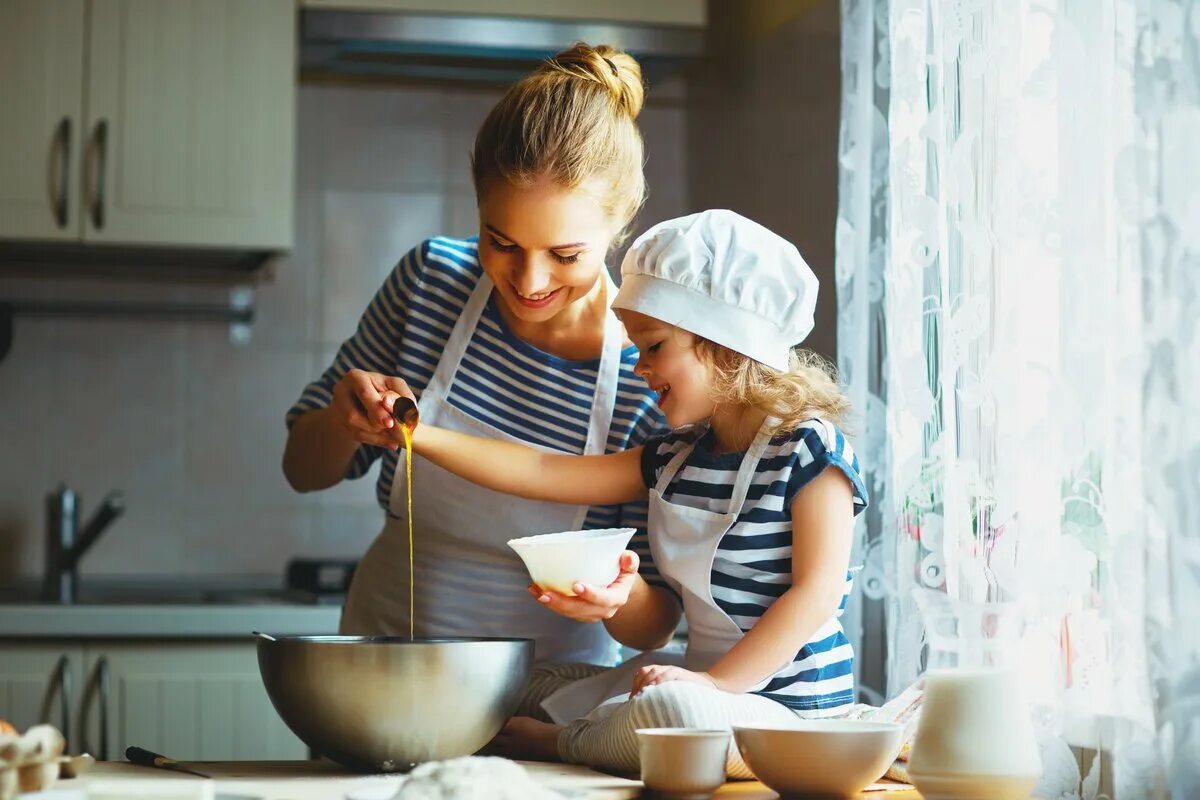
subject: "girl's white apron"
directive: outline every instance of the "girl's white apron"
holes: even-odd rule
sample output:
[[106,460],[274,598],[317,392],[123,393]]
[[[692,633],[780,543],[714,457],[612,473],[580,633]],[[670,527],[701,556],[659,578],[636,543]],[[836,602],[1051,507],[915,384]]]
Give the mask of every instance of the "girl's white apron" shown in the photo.
[[714,558],[720,541],[733,525],[742,509],[760,459],[768,444],[774,420],[767,419],[740,464],[727,513],[719,513],[668,502],[663,498],[667,489],[694,449],[694,443],[682,448],[663,469],[654,489],[650,491],[649,519],[650,545],[655,564],[667,582],[680,595],[688,627],[688,641],[684,655],[659,651],[642,654],[607,672],[572,683],[548,697],[541,705],[555,723],[564,725],[586,714],[605,701],[629,693],[634,673],[642,666],[650,664],[674,664],[695,671],[708,670],[744,636],[742,630],[716,603],[712,596],[710,576]]

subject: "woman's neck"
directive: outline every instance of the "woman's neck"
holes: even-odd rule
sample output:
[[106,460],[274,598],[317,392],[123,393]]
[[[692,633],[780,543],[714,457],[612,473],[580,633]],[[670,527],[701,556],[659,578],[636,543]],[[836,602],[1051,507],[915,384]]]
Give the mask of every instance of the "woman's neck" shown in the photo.
[[714,449],[716,453],[741,452],[749,449],[766,418],[766,413],[752,406],[732,406],[726,405],[717,407],[710,419],[710,426],[714,436]]
[[517,317],[503,301],[495,303],[507,328],[520,339],[543,351],[568,360],[583,360],[596,357],[602,348],[607,310],[606,298],[607,290],[607,277],[603,272],[586,295],[565,308],[551,319],[541,322],[527,322]]

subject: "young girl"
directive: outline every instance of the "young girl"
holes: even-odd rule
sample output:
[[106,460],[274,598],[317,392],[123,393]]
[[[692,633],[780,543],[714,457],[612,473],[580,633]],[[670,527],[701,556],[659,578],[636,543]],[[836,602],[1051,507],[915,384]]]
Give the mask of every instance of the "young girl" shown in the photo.
[[[818,282],[794,247],[765,228],[729,211],[709,211],[657,225],[636,241],[623,261],[623,282],[613,304],[641,354],[635,370],[652,388],[672,430],[624,453],[588,456],[565,455],[418,425],[413,450],[458,475],[496,490],[533,499],[582,504],[622,503],[650,497],[650,552],[675,596],[651,590],[638,574],[635,554],[623,553],[620,578],[609,587],[576,586],[573,599],[529,587],[535,598],[560,614],[579,620],[603,620],[616,639],[643,650],[665,645],[684,610],[689,640],[682,660],[664,653],[646,653],[612,672],[572,684],[542,703],[557,725],[517,718],[502,736],[519,752],[620,770],[637,770],[637,728],[671,726],[729,727],[735,724],[784,724],[796,718],[844,714],[853,703],[852,650],[837,618],[846,599],[853,519],[868,503],[856,458],[836,424],[848,405],[833,381],[815,361],[791,350],[811,330]],[[750,775],[733,747],[728,770],[736,778]]]

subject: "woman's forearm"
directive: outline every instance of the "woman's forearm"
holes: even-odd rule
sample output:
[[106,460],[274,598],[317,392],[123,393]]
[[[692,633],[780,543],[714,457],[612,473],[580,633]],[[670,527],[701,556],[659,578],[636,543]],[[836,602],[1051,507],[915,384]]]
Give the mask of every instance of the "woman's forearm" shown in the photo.
[[288,435],[283,460],[283,471],[288,482],[296,491],[305,492],[323,489],[337,484],[342,480],[359,445],[356,441],[347,437],[343,429],[336,423],[329,407],[304,413],[294,420]]
[[627,603],[610,619],[605,621],[605,626],[611,636],[625,646],[640,650],[655,650],[667,644],[680,621],[681,611],[679,603],[668,590],[652,586],[639,576],[631,590]]
[[836,611],[844,587],[844,583],[823,581],[810,586],[797,585],[785,592],[735,646],[706,672],[723,691],[738,693],[747,691],[788,664],[817,631]]

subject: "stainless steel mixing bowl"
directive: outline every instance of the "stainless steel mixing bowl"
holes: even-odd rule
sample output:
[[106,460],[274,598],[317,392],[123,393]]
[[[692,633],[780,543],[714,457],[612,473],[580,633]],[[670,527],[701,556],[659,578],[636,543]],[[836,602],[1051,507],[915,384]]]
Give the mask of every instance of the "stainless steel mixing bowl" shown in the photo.
[[315,751],[353,769],[369,771],[404,771],[416,763],[472,754],[492,739],[514,712],[531,670],[534,649],[532,639],[409,639],[394,637],[322,636],[283,636],[258,640],[258,660],[265,687],[279,715],[291,730]]

